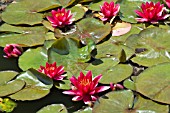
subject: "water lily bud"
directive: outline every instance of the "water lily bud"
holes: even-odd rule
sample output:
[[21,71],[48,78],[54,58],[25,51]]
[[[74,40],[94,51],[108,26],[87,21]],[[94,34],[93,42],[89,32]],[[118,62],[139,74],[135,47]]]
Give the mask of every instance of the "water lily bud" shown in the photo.
[[4,50],[3,50],[6,55],[3,56],[6,58],[17,57],[21,55],[23,51],[22,47],[17,44],[7,44],[4,48]]

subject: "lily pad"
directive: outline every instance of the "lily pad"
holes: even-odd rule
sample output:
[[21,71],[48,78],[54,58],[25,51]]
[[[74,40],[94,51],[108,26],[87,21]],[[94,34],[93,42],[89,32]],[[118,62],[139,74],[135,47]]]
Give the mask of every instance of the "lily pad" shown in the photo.
[[28,47],[32,46],[41,45],[44,43],[45,39],[45,34],[47,31],[47,30],[44,26],[34,27],[23,27],[13,26],[8,24],[4,24],[0,27],[0,31],[3,32],[8,32],[10,33],[5,33],[0,35],[1,41],[0,39],[0,44],[3,48],[4,46],[5,48],[6,44],[14,43],[19,44],[23,46],[30,46]]
[[76,1],[74,0],[58,0],[56,1],[62,5],[60,6],[66,7],[74,3]]
[[12,71],[1,71],[0,74],[0,79],[1,77],[0,81],[0,85],[1,85],[5,84],[11,80],[15,77],[17,76],[18,72]]
[[24,52],[19,58],[19,67],[23,70],[25,71],[26,70],[30,68],[39,69],[40,67],[40,65],[45,65],[48,60],[47,55],[47,51],[45,47],[38,47],[34,49],[31,48]]
[[76,20],[73,21],[76,21],[80,19],[84,16],[85,12],[85,11],[82,7],[81,5],[77,5],[75,6],[71,8],[70,7],[71,12],[74,16],[72,17]]
[[6,96],[11,94],[15,93],[23,88],[25,84],[25,82],[21,80],[14,80],[7,83],[8,84],[0,85],[0,97]]
[[33,0],[23,0],[15,3],[11,3],[2,14],[2,20],[6,22],[6,23],[13,24],[27,24],[31,25],[40,24],[43,18],[43,14],[37,12],[42,11],[43,11],[58,7],[60,5],[54,0],[35,0],[37,1]]
[[[109,23],[103,24],[103,22],[93,18],[86,18],[76,23],[78,28],[80,32],[84,34],[88,34],[90,36],[85,38],[92,38],[95,42],[96,43],[101,42],[99,41],[103,40],[109,33],[110,35],[111,27]],[[83,36],[82,38],[84,38]]]
[[0,97],[1,102],[0,100],[0,111],[8,113],[13,111],[14,109],[17,105],[18,104],[8,98],[5,98],[1,100],[1,99]]
[[52,104],[50,105],[49,105],[45,107],[44,107],[37,112],[35,113],[67,113],[67,110],[63,104]]
[[82,57],[85,55],[85,56],[89,54],[90,56],[90,52],[87,52],[91,49],[90,48],[86,50],[85,54],[83,53],[85,52],[80,50],[82,49],[77,47],[79,47],[79,43],[75,40],[71,38],[61,38],[57,40],[52,46],[49,50],[48,52],[49,54],[49,62],[57,62],[58,65],[63,65],[65,68],[65,70],[70,71],[72,75],[79,73],[81,70],[85,69],[86,66],[87,68],[87,64],[83,62],[87,62],[85,61],[90,60],[89,57]]
[[[21,101],[28,100],[34,100],[39,99],[45,96],[50,92],[50,88],[53,86],[52,82],[49,81],[49,79],[45,79],[50,82],[47,82],[41,81],[41,78],[40,81],[38,76],[38,79],[36,74],[38,74],[33,71],[32,73],[32,70],[28,70],[28,71],[21,73],[17,78],[17,80],[22,80],[26,82],[26,86],[21,90],[16,93],[9,96],[11,98],[17,100],[23,100]],[[39,76],[43,76],[45,75],[41,75],[41,73]],[[49,84],[50,83],[52,84]]]
[[[150,100],[147,100],[141,97],[139,97],[134,101],[134,96],[132,91],[128,90],[123,90],[125,91],[114,91],[107,94],[103,97],[99,98],[98,102],[100,103],[96,102],[93,109],[93,113],[110,113],[108,112],[112,111],[112,113],[138,113],[143,112],[150,113],[148,112],[159,113],[168,113],[168,106],[166,105],[161,105],[154,102]],[[134,103],[134,106],[133,104]]]
[[170,46],[169,33],[170,35],[169,29],[164,29],[156,27],[152,28],[150,28],[143,30],[138,34],[131,35],[126,41],[126,45],[132,48],[136,51],[139,49],[143,49],[145,51],[139,52],[137,52],[136,57],[132,58],[132,61],[141,65],[149,67],[150,66],[155,65],[160,63],[169,62],[170,62],[170,53],[169,55],[170,50]]
[[122,50],[124,50],[126,57],[125,59],[127,60],[129,58],[134,54],[134,51],[130,48],[128,47],[113,41],[113,40],[110,39],[110,40],[104,42],[100,44],[98,44],[96,48],[97,48],[97,55],[95,57],[100,59],[101,58],[105,58],[112,57],[116,60],[120,60],[118,59],[120,58],[122,54]]
[[139,75],[136,80],[136,90],[149,98],[150,98],[157,101],[164,103],[170,104],[170,89],[169,91],[170,83],[170,74],[169,76],[170,70],[169,71],[170,65],[170,63],[164,63],[162,64],[158,64],[160,65],[153,66],[147,69],[140,74]]
[[116,24],[112,29],[112,36],[119,36],[123,35],[127,33],[131,30],[131,25],[132,24],[123,22],[121,23],[116,23]]

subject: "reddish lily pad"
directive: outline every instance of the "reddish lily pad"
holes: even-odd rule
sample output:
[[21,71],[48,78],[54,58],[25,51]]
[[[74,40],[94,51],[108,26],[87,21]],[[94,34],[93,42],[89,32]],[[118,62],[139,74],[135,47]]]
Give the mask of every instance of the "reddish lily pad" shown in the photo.
[[123,22],[121,23],[116,23],[116,24],[112,29],[112,36],[119,36],[123,35],[127,33],[131,30],[131,25],[132,24]]
[[28,47],[33,46],[40,45],[44,43],[45,39],[45,34],[47,31],[47,30],[44,26],[34,27],[24,27],[14,26],[7,24],[3,24],[0,29],[1,32],[10,32],[10,33],[3,34],[3,33],[0,35],[1,40],[0,41],[0,45],[3,47],[5,47],[7,43],[8,44],[13,43],[20,44],[20,45]]
[[134,100],[134,96],[132,91],[128,90],[123,90],[125,91],[114,91],[107,94],[103,97],[99,98],[98,102],[96,102],[93,109],[93,113],[110,113],[108,112],[112,111],[112,113],[134,113],[143,112],[150,113],[148,112],[159,113],[168,113],[168,105],[161,105],[152,101],[153,100],[148,100],[141,97],[140,96]]
[[2,20],[6,22],[6,23],[13,24],[27,24],[32,25],[41,23],[41,22],[43,18],[43,14],[37,12],[41,11],[48,10],[52,8],[55,8],[59,6],[55,0],[35,0],[37,1],[33,0],[23,0],[15,3],[11,3],[2,14]]
[[164,63],[154,66],[151,67],[147,69],[140,74],[139,75],[136,80],[136,90],[146,96],[154,100],[164,103],[170,104],[170,89],[169,91],[170,83],[170,74],[169,76],[170,70],[170,63]]

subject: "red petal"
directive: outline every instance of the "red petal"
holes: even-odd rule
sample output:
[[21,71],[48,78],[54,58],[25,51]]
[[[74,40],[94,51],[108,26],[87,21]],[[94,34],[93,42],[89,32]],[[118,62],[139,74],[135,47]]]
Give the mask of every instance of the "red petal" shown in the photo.
[[102,77],[101,73],[100,75],[97,76],[93,78],[93,81],[94,85],[92,86],[96,87],[97,86],[99,81]]
[[71,83],[76,87],[77,87],[77,83],[78,81],[76,77],[74,76],[73,75],[70,79]]
[[109,89],[111,87],[109,86],[99,86],[101,87],[96,87],[95,90],[96,93],[102,92]]
[[69,90],[68,91],[64,91],[61,93],[65,94],[72,95],[77,95],[77,90]]
[[83,99],[83,97],[81,96],[76,96],[71,99],[74,101],[78,101]]

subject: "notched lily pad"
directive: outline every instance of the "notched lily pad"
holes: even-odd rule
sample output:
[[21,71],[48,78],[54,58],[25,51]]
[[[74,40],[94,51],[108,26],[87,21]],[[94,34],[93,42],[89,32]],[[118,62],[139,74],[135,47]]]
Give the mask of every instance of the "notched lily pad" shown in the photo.
[[[45,82],[44,84],[44,80],[42,83],[39,79],[41,78],[39,77],[38,79],[36,74],[35,76],[35,72],[32,72],[32,70],[28,70],[28,71],[21,73],[17,78],[17,80],[22,80],[26,82],[26,86],[21,90],[14,94],[9,96],[11,98],[17,100],[23,100],[21,101],[28,100],[34,100],[39,99],[47,95],[50,91],[50,88],[54,85],[52,84],[48,84]],[[41,76],[41,75],[42,74],[38,75]]]
[[0,85],[6,84],[8,82],[13,79],[13,78],[17,76],[18,72],[14,71],[1,71],[0,74]]
[[23,88],[25,84],[25,82],[21,80],[15,80],[11,81],[6,84],[0,86],[0,97],[6,96],[11,94],[15,93]]

